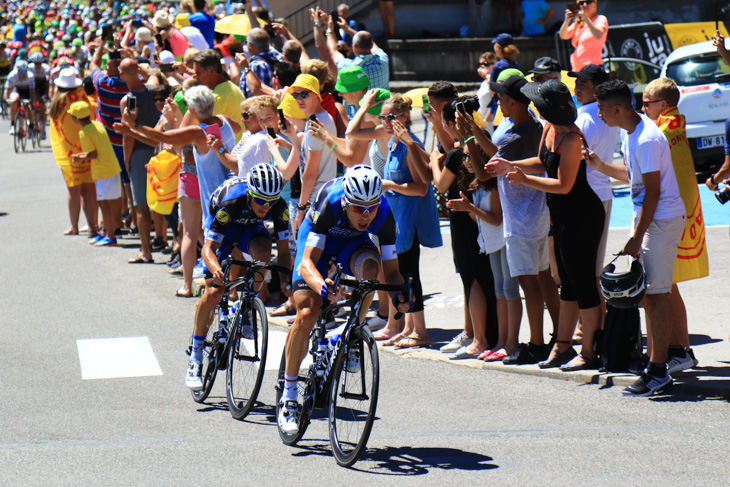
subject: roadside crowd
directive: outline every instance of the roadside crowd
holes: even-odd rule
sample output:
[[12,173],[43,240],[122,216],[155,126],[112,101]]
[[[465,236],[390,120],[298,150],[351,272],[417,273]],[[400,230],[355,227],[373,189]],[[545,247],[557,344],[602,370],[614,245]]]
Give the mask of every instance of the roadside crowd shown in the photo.
[[[7,3],[6,44],[0,44],[0,56],[18,74],[29,56],[41,51],[51,87],[50,132],[54,155],[68,187],[69,235],[79,235],[79,213],[83,209],[92,246],[116,246],[121,235],[139,235],[140,251],[129,264],[154,263],[153,251],[169,252],[169,271],[184,276],[176,296],[191,297],[193,277],[204,274],[199,252],[210,224],[210,196],[231,176],[245,177],[259,163],[275,165],[287,183],[283,195],[289,206],[290,253],[296,255],[296,232],[321,188],[352,165],[367,164],[381,176],[386,199],[409,209],[396,213],[396,250],[401,271],[414,277],[412,310],[400,321],[386,296],[379,296],[377,314],[368,321],[376,339],[400,349],[430,345],[419,276],[420,247],[442,246],[434,188],[447,196],[454,264],[465,295],[464,330],[441,349],[455,359],[475,359],[561,368],[564,372],[601,367],[592,342],[607,313],[597,281],[604,262],[612,197],[611,178],[629,182],[634,210],[630,236],[620,253],[641,259],[646,275],[647,351],[635,368],[640,377],[625,393],[645,396],[666,387],[675,373],[698,365],[689,343],[686,312],[677,283],[709,274],[699,195],[682,115],[676,110],[680,92],[670,79],[658,79],[647,85],[639,103],[644,114],[636,113],[634,95],[626,84],[607,73],[600,56],[609,26],[594,0],[585,0],[566,10],[560,36],[574,44],[567,77],[575,84],[572,91],[560,80],[563,66],[546,56],[524,71],[517,61],[518,49],[510,34],[499,34],[474,68],[484,81],[476,96],[461,96],[450,82],[438,81],[416,100],[389,91],[389,57],[368,32],[349,21],[347,4],[339,6],[337,19],[317,8],[310,11],[318,58],[310,58],[298,38],[281,22],[270,22],[268,10],[248,2],[239,8],[252,26],[243,36],[216,33],[216,19],[231,13],[223,3],[185,0],[178,4],[81,4]],[[432,127],[437,141],[431,153],[410,129],[415,101]],[[517,336],[524,311],[530,328],[530,342],[520,345]],[[271,315],[294,315],[294,301],[289,297]],[[543,309],[552,317],[551,341],[545,342]],[[621,144],[622,163],[612,163],[617,139]],[[711,185],[730,175],[724,166]],[[725,56],[724,39],[718,38],[719,52]]]

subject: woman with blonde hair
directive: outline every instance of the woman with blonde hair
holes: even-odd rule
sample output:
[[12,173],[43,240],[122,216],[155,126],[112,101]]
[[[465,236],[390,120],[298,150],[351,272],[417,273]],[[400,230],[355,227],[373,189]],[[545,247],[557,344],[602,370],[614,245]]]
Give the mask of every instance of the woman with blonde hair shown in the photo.
[[[429,346],[429,339],[424,318],[423,295],[419,272],[420,246],[439,247],[442,243],[435,198],[431,184],[420,177],[417,165],[428,166],[429,155],[424,151],[421,141],[410,131],[412,100],[399,94],[394,94],[383,104],[379,118],[381,124],[375,127],[349,132],[348,136],[369,140],[390,136],[384,171],[383,190],[397,224],[396,250],[400,272],[405,277],[409,275],[413,276],[413,308],[406,316],[404,325],[391,318],[385,328],[374,335],[376,339],[385,340],[384,344],[404,348]],[[377,90],[370,90],[363,99],[361,108],[368,110],[377,104]],[[395,313],[395,308],[391,307],[391,314]]]

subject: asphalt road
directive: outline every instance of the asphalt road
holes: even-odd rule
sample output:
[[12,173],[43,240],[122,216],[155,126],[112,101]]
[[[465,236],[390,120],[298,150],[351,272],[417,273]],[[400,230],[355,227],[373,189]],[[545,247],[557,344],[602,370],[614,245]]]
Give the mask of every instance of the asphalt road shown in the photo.
[[[381,385],[377,419],[364,458],[351,469],[338,468],[330,453],[325,420],[316,418],[298,447],[286,447],[280,442],[273,419],[273,372],[266,375],[258,406],[245,422],[234,421],[226,410],[224,381],[220,379],[206,405],[194,404],[184,384],[187,347],[195,302],[173,297],[179,283],[168,275],[159,253],[157,265],[127,265],[126,260],[136,254],[136,240],[124,239],[118,248],[98,249],[88,246],[84,237],[63,237],[68,224],[65,185],[48,149],[15,156],[5,122],[0,122],[0,253],[2,260],[0,287],[0,352],[3,366],[0,378],[0,485],[195,485],[202,484],[441,485],[488,484],[551,485],[726,484],[730,465],[730,408],[726,400],[681,394],[644,399],[622,397],[618,388],[497,372],[381,352]],[[429,276],[443,279],[441,307],[431,306],[427,312],[428,323],[437,329],[457,329],[462,319],[458,284],[453,275],[449,246],[428,252],[423,263]],[[79,351],[103,343],[125,343],[132,340],[94,342],[86,340],[140,337],[122,356],[121,370],[130,370],[153,354],[146,376],[88,379],[83,376],[114,375]],[[112,359],[119,349],[97,349],[96,360]]]

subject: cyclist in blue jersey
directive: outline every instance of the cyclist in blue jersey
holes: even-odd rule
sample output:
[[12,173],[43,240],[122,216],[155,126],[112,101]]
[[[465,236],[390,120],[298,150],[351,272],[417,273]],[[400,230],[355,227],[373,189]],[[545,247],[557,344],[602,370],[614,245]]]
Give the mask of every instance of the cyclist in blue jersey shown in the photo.
[[[278,265],[291,269],[291,259],[289,251],[288,204],[279,197],[285,183],[279,170],[268,164],[258,164],[251,169],[246,178],[236,177],[226,180],[211,196],[210,208],[211,222],[206,225],[206,238],[201,254],[207,267],[205,292],[196,309],[191,356],[186,378],[186,385],[193,390],[201,390],[203,386],[201,372],[204,344],[214,311],[222,296],[224,273],[220,262],[229,256],[234,247],[254,260],[269,262],[271,255],[271,237],[264,224],[264,220],[272,220],[277,241]],[[282,292],[288,295],[288,276],[282,276]],[[262,279],[255,286],[256,292],[263,283]]]
[[[307,212],[298,233],[297,248],[292,280],[296,310],[295,321],[288,333],[285,346],[286,361],[284,390],[281,397],[282,406],[278,421],[283,431],[294,435],[298,430],[297,378],[301,362],[307,353],[310,335],[319,314],[322,301],[331,299],[335,291],[333,280],[325,278],[331,262],[342,264],[344,272],[360,279],[376,280],[381,260],[387,284],[402,284],[395,247],[396,228],[394,218],[382,193],[382,180],[372,168],[360,164],[348,169],[344,176],[328,182],[321,188],[312,206]],[[409,305],[402,293],[390,293],[395,306],[402,312],[408,311]],[[362,303],[362,321],[372,299],[372,295]]]

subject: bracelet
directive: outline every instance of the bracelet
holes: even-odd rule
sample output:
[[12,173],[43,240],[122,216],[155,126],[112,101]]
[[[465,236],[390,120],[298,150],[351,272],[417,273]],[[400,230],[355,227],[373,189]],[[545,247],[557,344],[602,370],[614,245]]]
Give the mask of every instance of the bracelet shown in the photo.
[[322,299],[323,300],[327,300],[329,292],[327,283],[326,282],[321,286],[320,296]]
[[312,25],[314,25],[314,27],[320,27],[321,29],[322,24],[320,22],[316,22]]
[[311,206],[310,203],[308,203],[304,205],[297,205],[297,209],[301,211],[306,211]]
[[325,35],[328,35],[333,34],[333,31],[328,29],[325,31]]
[[335,148],[340,144],[336,142],[337,143],[333,144],[330,148],[330,151],[333,152]]
[[714,174],[710,176],[710,180],[712,184],[717,185],[717,184],[714,179],[715,174]]
[[471,135],[473,136],[471,136],[464,140],[464,144],[466,144],[471,141],[475,139],[475,136]]

